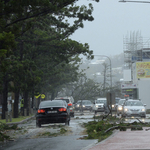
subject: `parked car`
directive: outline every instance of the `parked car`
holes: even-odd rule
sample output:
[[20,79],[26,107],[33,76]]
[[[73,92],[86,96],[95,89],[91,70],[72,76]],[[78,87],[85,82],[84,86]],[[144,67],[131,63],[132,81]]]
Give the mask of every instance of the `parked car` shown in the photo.
[[119,117],[120,113],[122,115],[123,110],[123,106],[122,106],[125,101],[125,99],[120,99],[118,103],[116,105],[117,114]]
[[136,100],[130,99],[129,100],[125,100],[124,104],[123,105],[123,111],[122,116],[125,117],[130,117],[134,116],[141,117],[145,118],[146,116],[146,107],[145,109],[146,105],[147,104],[143,104],[140,100]]
[[57,97],[53,100],[62,100],[66,101],[70,110],[70,114],[73,118],[74,116],[74,100],[72,96],[66,96],[64,97]]
[[109,110],[107,104],[107,99],[105,98],[97,98],[99,99],[95,100],[95,104],[93,106],[93,110],[95,113],[96,114],[98,112],[103,112],[108,113]]
[[36,125],[37,127],[41,127],[42,124],[59,123],[66,123],[64,124],[69,125],[70,119],[70,109],[68,107],[67,103],[61,100],[54,101],[48,100],[45,101],[42,101],[39,105],[38,112],[37,110],[36,117]]

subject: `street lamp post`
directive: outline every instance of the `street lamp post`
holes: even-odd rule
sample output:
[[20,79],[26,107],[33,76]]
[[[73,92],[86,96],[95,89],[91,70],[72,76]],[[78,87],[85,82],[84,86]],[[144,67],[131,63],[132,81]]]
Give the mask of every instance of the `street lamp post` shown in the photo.
[[[108,56],[104,55],[93,55],[95,56],[99,56],[108,58],[108,59],[110,63],[110,93],[112,90],[112,75],[111,64],[111,60]],[[110,107],[111,117],[112,115],[112,96],[110,96]]]
[[111,60],[108,56],[104,55],[93,55],[95,56],[99,56],[108,58],[108,59],[110,63],[110,86],[112,90],[112,75],[111,64]]

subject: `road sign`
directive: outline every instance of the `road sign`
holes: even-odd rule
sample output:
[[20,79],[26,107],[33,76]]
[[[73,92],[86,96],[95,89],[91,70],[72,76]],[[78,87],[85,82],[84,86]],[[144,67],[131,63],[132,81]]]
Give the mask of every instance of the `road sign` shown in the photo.
[[41,98],[44,99],[45,97],[45,95],[43,94],[41,94]]

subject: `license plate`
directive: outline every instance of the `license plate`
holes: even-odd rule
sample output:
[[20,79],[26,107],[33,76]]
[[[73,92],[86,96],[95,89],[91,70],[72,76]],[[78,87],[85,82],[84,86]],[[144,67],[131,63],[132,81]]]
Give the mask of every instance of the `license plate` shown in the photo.
[[48,111],[48,113],[57,113],[57,111]]

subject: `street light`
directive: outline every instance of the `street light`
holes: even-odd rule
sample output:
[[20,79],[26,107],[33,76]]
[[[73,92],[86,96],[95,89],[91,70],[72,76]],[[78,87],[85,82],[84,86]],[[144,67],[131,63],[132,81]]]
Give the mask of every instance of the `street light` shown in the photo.
[[112,75],[111,64],[111,60],[108,56],[104,55],[93,55],[95,56],[99,56],[108,58],[110,63],[110,86],[112,90]]
[[[112,89],[112,75],[111,64],[111,60],[108,56],[104,55],[93,55],[95,56],[99,56],[108,58],[110,63],[110,88],[111,86],[110,91],[111,93]],[[111,111],[110,109],[111,115],[112,117],[112,96],[110,96],[110,107]]]
[[118,2],[129,2],[142,3],[150,3],[150,1],[131,1],[121,0]]

